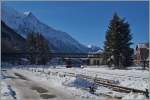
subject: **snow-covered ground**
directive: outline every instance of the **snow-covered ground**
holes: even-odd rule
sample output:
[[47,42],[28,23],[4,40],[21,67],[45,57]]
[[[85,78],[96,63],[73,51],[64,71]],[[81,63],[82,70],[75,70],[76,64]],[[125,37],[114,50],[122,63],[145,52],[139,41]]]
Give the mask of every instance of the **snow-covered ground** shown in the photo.
[[3,80],[7,77],[3,76],[2,75],[1,85],[0,83],[1,89],[1,100],[15,100],[16,99],[16,95],[14,90],[12,89],[10,85],[9,85]]
[[[92,82],[82,79],[79,77],[75,77],[67,76],[67,73],[81,74],[97,78],[102,78],[111,80],[118,81],[118,85],[133,88],[143,90],[145,91],[146,88],[148,88],[148,78],[149,72],[145,70],[137,70],[133,68],[132,70],[120,70],[116,69],[114,70],[110,69],[105,66],[97,66],[99,67],[92,66],[84,68],[67,68],[60,66],[56,66],[56,68],[54,68],[51,66],[47,68],[43,68],[43,66],[42,66],[35,68],[35,66],[33,67],[26,67],[20,66],[20,69],[18,69],[19,65],[17,68],[14,68],[8,71],[15,72],[19,73],[24,76],[27,77],[35,82],[48,87],[49,86],[53,87],[55,89],[60,91],[60,93],[55,92],[56,95],[59,94],[65,95],[65,97],[70,96],[70,99],[68,100],[92,100],[105,100],[118,99],[120,98],[128,100],[129,99],[143,100],[146,99],[145,95],[138,93],[125,93],[117,92],[102,86],[98,86],[96,89],[96,90],[95,94],[91,94],[88,89],[88,87],[92,85]],[[58,99],[57,97],[57,100],[61,100],[60,98]],[[62,93],[65,91],[65,94]]]
[[49,72],[53,72],[66,73],[64,72],[70,73],[81,74],[89,76],[93,76],[94,77],[107,79],[111,80],[118,81],[120,86],[124,86],[133,88],[137,89],[144,90],[147,88],[148,88],[148,82],[149,72],[146,70],[138,70],[134,69],[130,70],[121,70],[117,69],[113,70],[108,68],[104,66],[99,66],[101,67],[97,67],[83,68],[84,69],[78,68],[70,68],[68,69],[64,67],[59,67],[52,69],[54,68],[48,68],[42,69],[44,68],[39,68],[36,70],[40,70],[48,73]]

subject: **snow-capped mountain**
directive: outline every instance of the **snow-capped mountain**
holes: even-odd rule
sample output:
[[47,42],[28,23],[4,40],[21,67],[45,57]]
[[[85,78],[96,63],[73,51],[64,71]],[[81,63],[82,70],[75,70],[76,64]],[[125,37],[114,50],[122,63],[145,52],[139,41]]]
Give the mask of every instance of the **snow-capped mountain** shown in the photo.
[[25,38],[29,32],[38,32],[42,34],[49,42],[49,46],[56,52],[88,52],[89,49],[85,46],[81,44],[65,32],[59,31],[61,30],[56,30],[49,26],[43,23],[39,20],[30,12],[20,13],[14,9],[6,6],[2,5],[2,10],[1,8],[2,16],[2,21],[4,21],[9,27],[13,29],[18,33]]

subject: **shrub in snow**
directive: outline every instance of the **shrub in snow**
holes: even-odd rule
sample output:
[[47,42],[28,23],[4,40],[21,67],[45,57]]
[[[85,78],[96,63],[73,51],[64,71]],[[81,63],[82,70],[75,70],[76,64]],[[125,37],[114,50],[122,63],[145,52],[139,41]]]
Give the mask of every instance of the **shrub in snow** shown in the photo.
[[8,84],[8,88],[12,97],[15,99],[16,99],[16,92],[12,90],[11,86],[9,85]]
[[1,92],[2,96],[1,94],[1,99],[6,100],[12,100],[16,99],[15,95],[16,95],[14,91],[12,90],[10,86],[9,86],[4,82],[2,80],[1,85]]
[[90,88],[89,86],[90,90],[89,92],[92,94],[94,94],[96,90],[95,89],[94,83],[92,86],[91,84]]

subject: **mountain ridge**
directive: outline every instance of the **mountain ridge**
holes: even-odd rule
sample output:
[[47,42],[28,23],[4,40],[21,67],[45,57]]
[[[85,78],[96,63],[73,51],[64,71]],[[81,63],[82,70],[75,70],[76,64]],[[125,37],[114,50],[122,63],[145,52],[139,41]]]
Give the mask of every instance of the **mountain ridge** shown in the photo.
[[40,33],[48,40],[50,48],[55,52],[70,53],[86,53],[90,51],[91,49],[80,43],[67,33],[60,30],[57,30],[43,23],[38,19],[37,18],[33,13],[28,11],[28,12],[21,13],[12,8],[10,8],[6,6],[2,6],[2,21],[4,21],[6,25],[7,25],[11,28],[16,32],[18,33],[25,38],[26,38],[27,34],[31,32]]
[[29,32],[38,32],[42,34],[48,40],[51,45],[49,46],[54,45],[50,48],[55,49],[54,51],[59,52],[88,52],[88,48],[85,46],[81,44],[76,40],[69,35],[68,33],[56,30],[49,26],[43,23],[34,16],[33,13],[30,12],[27,16],[27,14],[25,15],[16,11],[16,10],[8,8],[9,7],[2,7],[2,19],[9,27],[13,29],[18,33],[25,38]]

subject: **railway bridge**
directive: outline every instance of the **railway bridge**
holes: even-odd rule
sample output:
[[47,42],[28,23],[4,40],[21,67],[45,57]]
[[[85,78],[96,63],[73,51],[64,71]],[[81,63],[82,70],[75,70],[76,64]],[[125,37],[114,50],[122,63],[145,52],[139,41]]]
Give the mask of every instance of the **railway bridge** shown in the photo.
[[[92,53],[49,53],[47,54],[49,58],[53,58],[57,57],[64,58],[98,58],[102,57],[102,54]],[[32,56],[37,55],[41,54],[37,52],[32,53],[28,52],[2,52],[1,55],[3,57],[18,57],[25,58],[31,55],[34,55]]]

